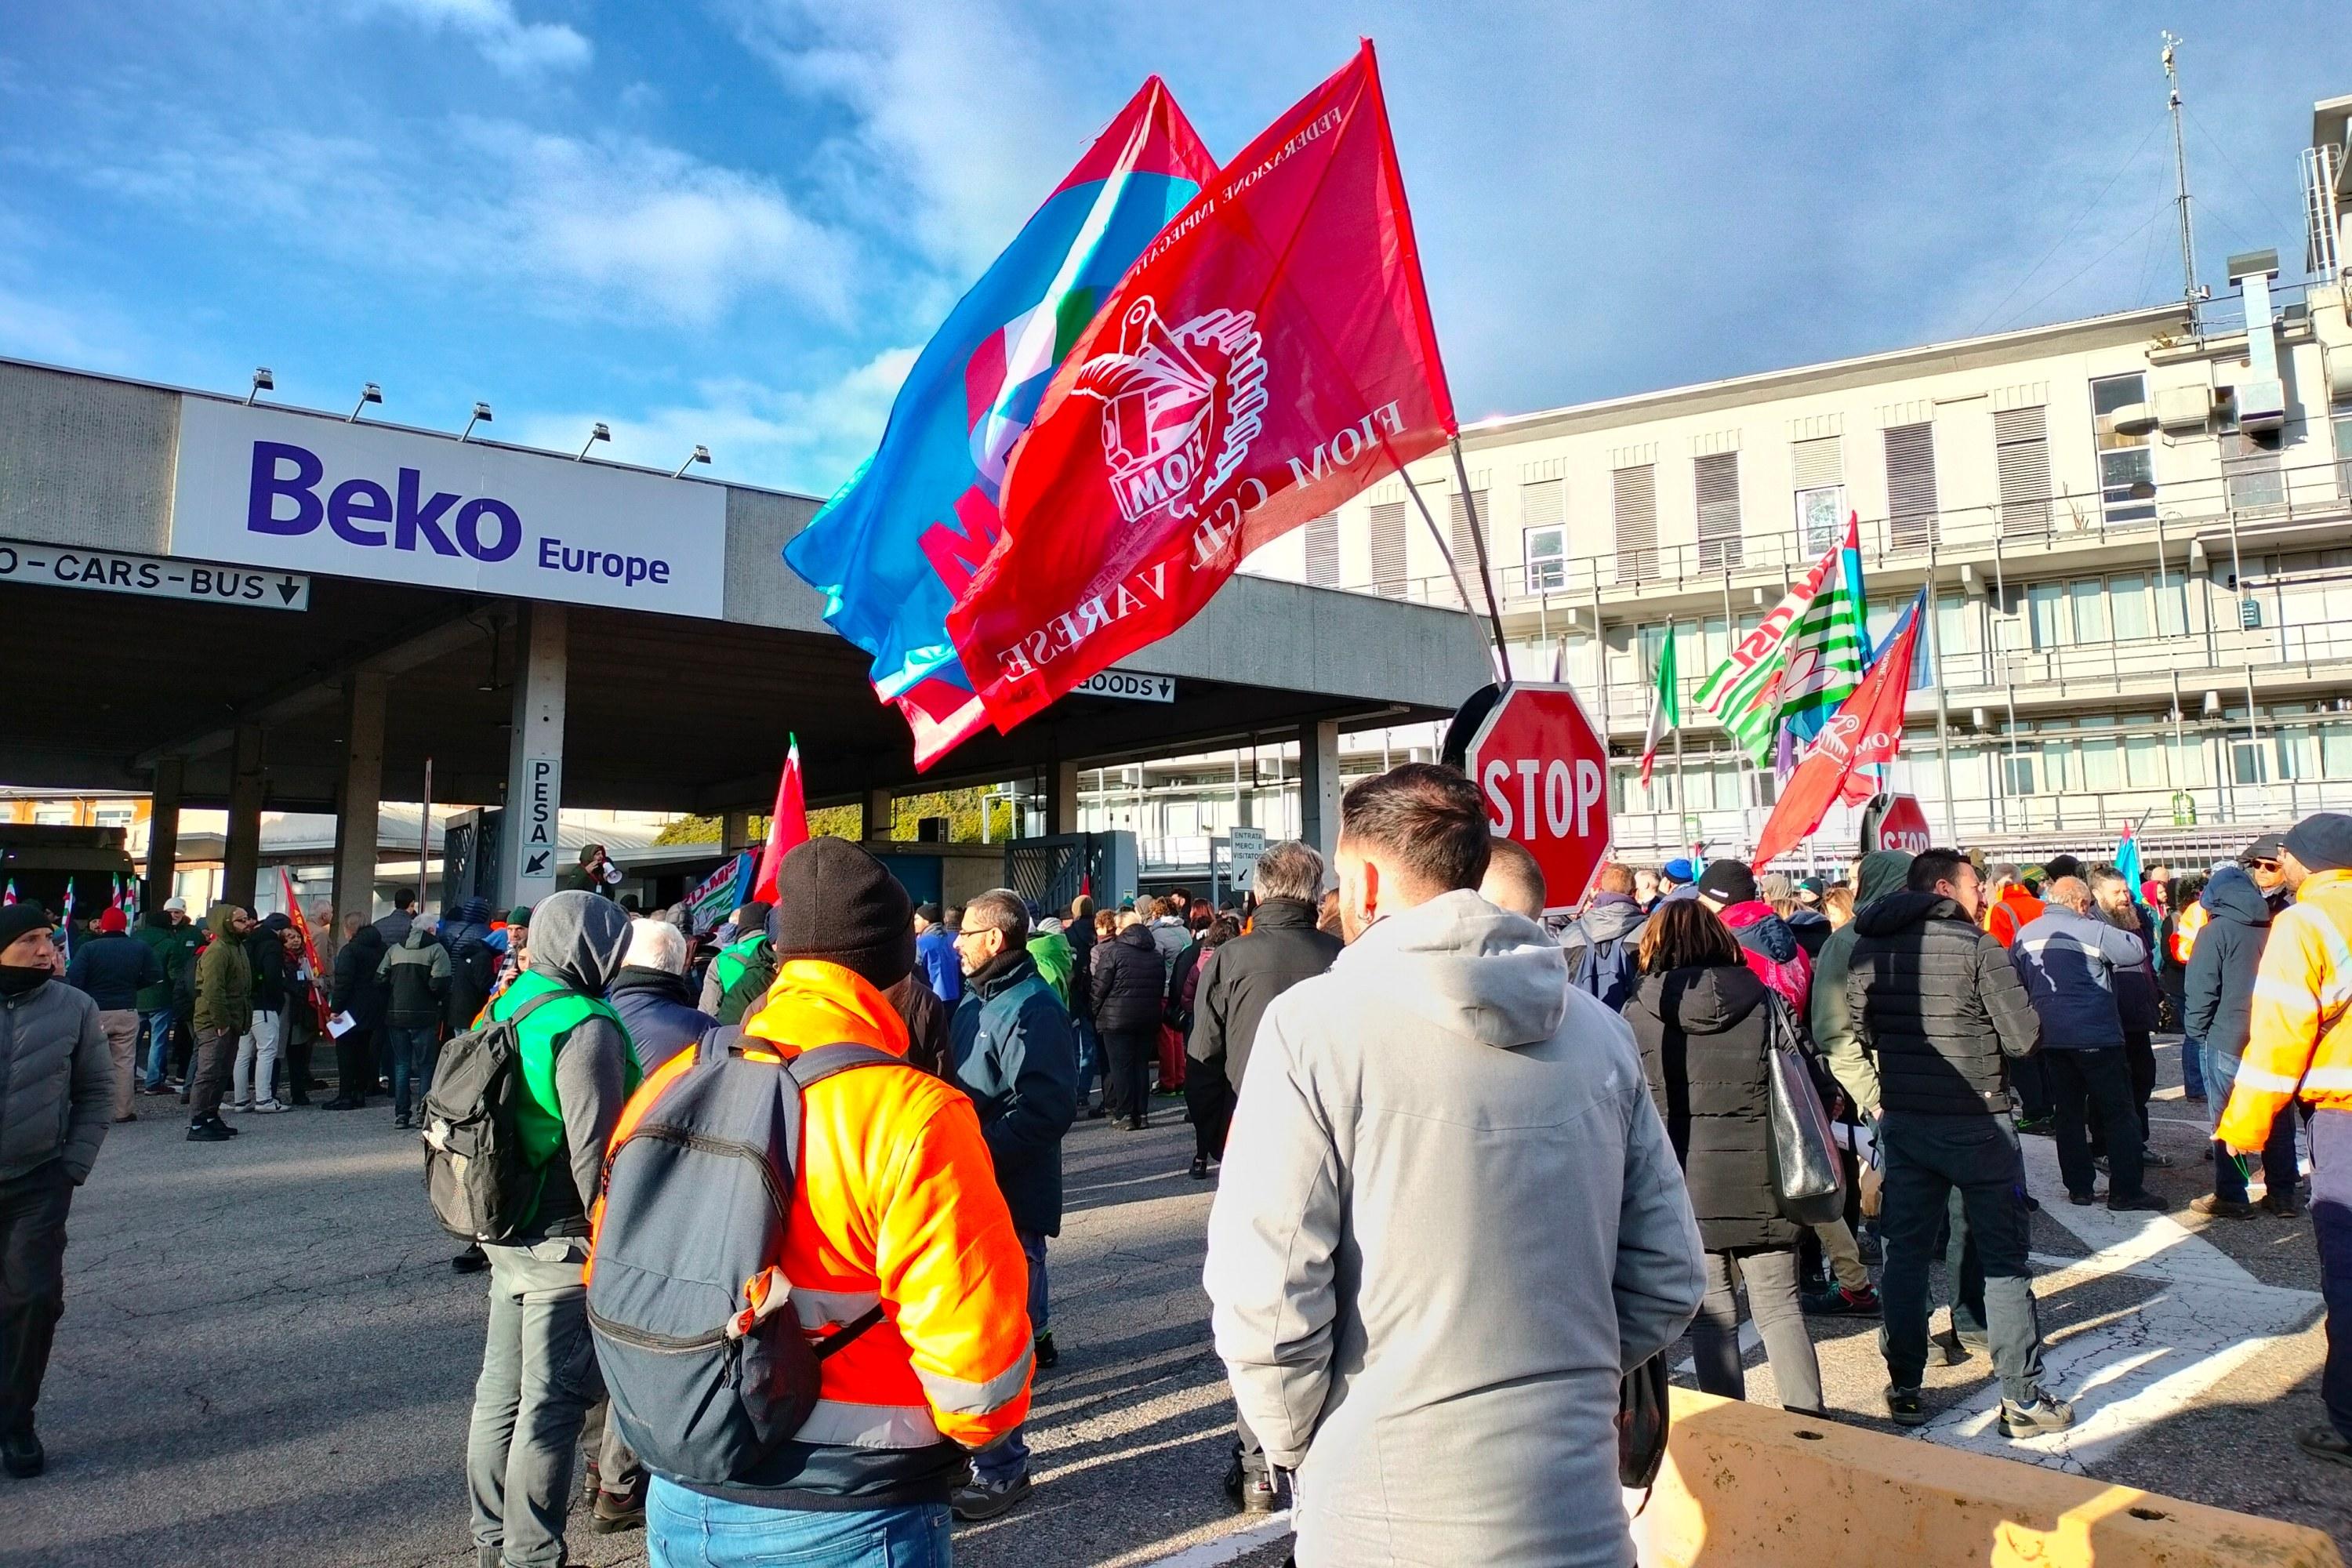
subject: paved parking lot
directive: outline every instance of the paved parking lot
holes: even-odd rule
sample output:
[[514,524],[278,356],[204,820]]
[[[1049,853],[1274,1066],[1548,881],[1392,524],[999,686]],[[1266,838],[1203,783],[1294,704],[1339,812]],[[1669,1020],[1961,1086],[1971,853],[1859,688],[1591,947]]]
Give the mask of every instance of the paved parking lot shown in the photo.
[[[0,1482],[0,1565],[255,1564],[451,1567],[470,1563],[460,1466],[482,1311],[480,1285],[447,1271],[451,1247],[424,1207],[415,1147],[379,1108],[353,1117],[302,1112],[253,1120],[233,1145],[189,1145],[173,1116],[115,1129],[73,1215],[66,1318],[41,1418],[53,1468],[34,1483]],[[1985,1360],[1930,1372],[1931,1440],[1989,1449],[2160,1492],[2313,1523],[2352,1548],[2352,1483],[2292,1449],[2294,1430],[2317,1418],[2318,1283],[2307,1220],[2207,1226],[2186,1214],[2119,1216],[2061,1201],[2035,1220],[2041,1300],[2053,1380],[2083,1405],[2076,1432],[2022,1447],[1987,1435],[1995,1393]],[[1014,1516],[958,1531],[958,1563],[1003,1568],[1054,1564],[1279,1564],[1280,1529],[1234,1520],[1218,1489],[1229,1441],[1221,1375],[1210,1350],[1198,1271],[1210,1189],[1185,1177],[1191,1134],[1163,1100],[1160,1126],[1139,1135],[1082,1122],[1066,1145],[1070,1215],[1053,1255],[1059,1368],[1040,1382],[1031,1432],[1040,1490]],[[1873,1324],[1815,1320],[1828,1400],[1836,1415],[1885,1430]],[[2174,1089],[2156,1107],[2158,1145],[2181,1161],[2150,1184],[2179,1205],[2198,1191],[2200,1128]],[[581,1515],[572,1540],[575,1560],[601,1565],[642,1562],[641,1538],[591,1536]],[[2040,1194],[2057,1196],[2050,1144],[2028,1140]],[[1771,1374],[1753,1355],[1749,1397],[1771,1399]]]

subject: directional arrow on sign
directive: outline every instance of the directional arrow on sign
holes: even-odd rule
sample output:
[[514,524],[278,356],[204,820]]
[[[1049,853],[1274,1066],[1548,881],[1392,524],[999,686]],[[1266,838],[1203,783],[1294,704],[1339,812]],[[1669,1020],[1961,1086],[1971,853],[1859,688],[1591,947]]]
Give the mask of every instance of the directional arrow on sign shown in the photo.
[[540,851],[531,855],[525,865],[524,876],[539,876],[546,874],[550,855],[549,851]]
[[275,584],[283,603],[290,605],[302,589],[302,583],[289,574]]

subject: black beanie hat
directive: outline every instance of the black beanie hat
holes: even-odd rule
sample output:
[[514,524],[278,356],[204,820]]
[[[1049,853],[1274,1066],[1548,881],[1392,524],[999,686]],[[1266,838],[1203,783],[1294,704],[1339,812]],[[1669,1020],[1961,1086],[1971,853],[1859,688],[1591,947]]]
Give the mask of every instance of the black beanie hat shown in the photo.
[[2284,847],[2313,872],[2352,868],[2352,816],[2337,813],[2322,812],[2305,817],[2284,835]]
[[814,959],[842,964],[880,989],[895,984],[914,970],[915,955],[911,901],[903,888],[876,857],[844,838],[823,837],[810,839],[787,853],[779,868],[777,904],[772,921],[777,959]]
[[32,900],[21,900],[0,908],[0,950],[4,950],[20,938],[36,931],[53,930],[56,923],[41,903]]
[[1727,906],[1754,901],[1758,897],[1758,885],[1753,872],[1746,864],[1731,859],[1711,861],[1701,875],[1696,888],[1700,896]]

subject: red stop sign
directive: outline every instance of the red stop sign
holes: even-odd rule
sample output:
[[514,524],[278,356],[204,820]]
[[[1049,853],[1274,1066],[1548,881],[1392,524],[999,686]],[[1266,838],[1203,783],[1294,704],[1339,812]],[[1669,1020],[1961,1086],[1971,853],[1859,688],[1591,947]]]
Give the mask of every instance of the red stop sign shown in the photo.
[[1520,684],[1510,687],[1477,731],[1465,753],[1467,773],[1486,799],[1490,827],[1496,834],[1515,838],[1530,851],[1546,877],[1548,907],[1562,910],[1584,902],[1600,870],[1611,838],[1607,745],[1571,688],[1564,685]]
[[1863,850],[1892,849],[1916,855],[1931,847],[1931,830],[1925,811],[1916,797],[1908,795],[1889,795],[1877,797],[1869,810]]

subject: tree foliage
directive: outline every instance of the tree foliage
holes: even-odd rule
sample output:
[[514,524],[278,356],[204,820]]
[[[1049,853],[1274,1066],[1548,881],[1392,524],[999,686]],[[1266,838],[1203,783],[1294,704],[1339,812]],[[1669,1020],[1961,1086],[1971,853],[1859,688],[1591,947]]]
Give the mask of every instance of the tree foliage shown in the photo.
[[[986,802],[987,791],[975,787],[896,797],[893,803],[891,839],[908,843],[919,838],[921,818],[944,816],[949,821],[950,843],[982,843],[982,813],[985,800],[990,816],[989,841],[1001,843],[1013,834],[1013,803],[1001,797]],[[654,841],[659,845],[718,844],[721,838],[722,822],[719,816],[692,815],[666,825]],[[814,836],[858,839],[863,829],[863,808],[852,805],[811,809],[807,816]],[[754,844],[764,842],[769,827],[769,817],[761,814],[750,818],[751,839]]]

